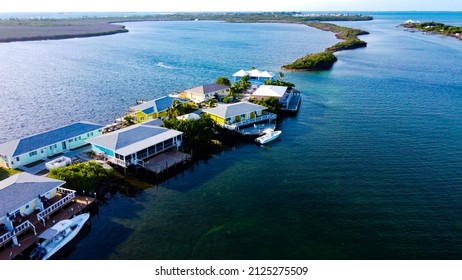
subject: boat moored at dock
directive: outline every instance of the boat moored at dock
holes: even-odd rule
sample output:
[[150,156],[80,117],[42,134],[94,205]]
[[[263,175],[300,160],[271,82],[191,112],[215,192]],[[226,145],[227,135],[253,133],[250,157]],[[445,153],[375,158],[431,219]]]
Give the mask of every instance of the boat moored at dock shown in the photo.
[[52,227],[46,230],[41,234],[39,236],[39,240],[42,240],[38,247],[31,252],[30,259],[37,260],[44,260],[48,259],[73,239],[79,232],[90,217],[90,213],[86,213],[75,216],[74,218],[62,220],[57,223]]
[[264,131],[264,135],[261,136],[255,139],[256,142],[263,145],[278,138],[282,132],[282,131],[279,130],[267,129],[265,130]]

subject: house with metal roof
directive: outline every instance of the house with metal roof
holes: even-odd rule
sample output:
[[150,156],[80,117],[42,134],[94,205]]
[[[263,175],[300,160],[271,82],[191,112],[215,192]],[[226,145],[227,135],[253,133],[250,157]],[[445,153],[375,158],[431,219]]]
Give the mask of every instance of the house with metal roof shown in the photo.
[[174,99],[180,102],[185,103],[189,101],[186,99],[168,96],[163,97],[159,98],[139,104],[130,108],[130,110],[134,115],[138,123],[141,123],[149,120],[161,118],[167,116],[167,110],[172,107]]
[[92,150],[99,154],[104,154],[110,162],[125,168],[131,165],[143,165],[145,160],[171,149],[176,149],[181,145],[183,132],[178,131],[157,126],[155,120],[131,126],[87,140],[92,146]]
[[27,165],[60,154],[69,150],[78,148],[87,144],[85,140],[102,134],[102,125],[86,122],[77,122],[72,124],[38,134],[29,136],[11,141],[6,143],[0,144],[0,166],[6,167],[12,169]]
[[247,71],[241,69],[237,72],[232,75],[234,80],[234,82],[239,82],[244,76],[248,76],[249,77],[249,81],[252,85],[251,88],[256,88],[261,85],[265,83],[266,80],[273,81],[276,79],[276,75],[273,73],[266,71],[261,71],[257,69],[254,69]]
[[262,85],[256,89],[252,95],[252,98],[255,98],[257,100],[270,97],[277,98],[281,106],[281,110],[293,111],[297,111],[300,103],[301,99],[300,93],[294,89],[290,89],[286,86],[266,85]]
[[218,106],[213,108],[203,109],[202,111],[210,116],[214,121],[228,129],[237,129],[244,126],[265,121],[270,121],[276,119],[276,115],[265,111],[269,108],[260,105],[244,101],[230,104],[218,104]]
[[[17,246],[18,242],[17,236],[28,229],[32,229],[35,233],[35,227],[30,219],[31,213],[34,217],[34,220],[41,219],[45,222],[45,217],[55,210],[61,207],[72,200],[75,196],[75,191],[63,188],[65,181],[58,180],[42,176],[33,175],[28,173],[23,172],[14,175],[0,182],[0,245],[3,245],[10,241]],[[51,205],[47,205],[51,199],[57,200]]]
[[180,93],[181,97],[189,99],[196,103],[203,102],[215,97],[222,98],[226,96],[229,92],[229,87],[225,85],[220,84],[212,83],[185,90],[184,92]]

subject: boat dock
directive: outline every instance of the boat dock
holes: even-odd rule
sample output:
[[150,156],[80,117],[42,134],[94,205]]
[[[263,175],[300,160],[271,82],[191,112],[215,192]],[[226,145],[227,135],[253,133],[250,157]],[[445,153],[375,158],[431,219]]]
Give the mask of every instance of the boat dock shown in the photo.
[[[0,245],[0,260],[21,259],[29,259],[29,256],[24,255],[23,252],[28,252],[31,247],[35,245],[38,240],[38,236],[47,229],[53,226],[57,222],[64,219],[68,219],[79,213],[87,211],[88,206],[92,204],[96,199],[92,197],[75,196],[71,203],[66,204],[52,212],[47,216],[45,224],[37,218],[37,214],[33,213],[23,218],[21,222],[25,221],[29,221],[33,226],[16,236],[19,243],[17,246],[13,246],[11,240]],[[60,199],[59,195],[52,200],[58,200]]]
[[157,174],[163,173],[168,170],[172,167],[182,163],[185,163],[191,160],[191,155],[189,154],[178,151],[169,151],[171,152],[166,152],[158,155],[150,159],[145,162],[143,167],[148,170]]
[[290,100],[290,101],[285,108],[283,108],[280,110],[291,112],[297,112],[299,108],[299,106],[301,102],[301,96],[299,92],[297,91],[295,92],[294,92]]

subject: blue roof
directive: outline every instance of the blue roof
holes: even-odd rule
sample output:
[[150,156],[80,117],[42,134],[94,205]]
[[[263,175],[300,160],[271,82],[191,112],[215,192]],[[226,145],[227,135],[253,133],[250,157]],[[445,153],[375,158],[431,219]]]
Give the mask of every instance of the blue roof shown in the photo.
[[56,143],[87,133],[103,128],[103,126],[101,125],[85,122],[78,122],[73,124],[45,132],[9,142],[12,144],[8,145],[7,144],[1,146],[7,147],[11,150],[7,152],[3,151],[3,153],[7,154],[12,154],[12,156],[15,156],[30,152],[47,146]]
[[42,195],[55,188],[61,186],[66,182],[59,180],[53,179],[41,176],[34,175],[23,172],[12,176],[0,182],[0,217],[3,217],[7,212],[11,212],[28,203],[38,197],[38,195]]
[[150,114],[154,112],[154,108],[153,107],[149,107],[143,110],[141,111],[146,114]]
[[178,100],[181,102],[188,102],[188,100],[184,99],[177,98],[168,96],[166,96],[155,100],[157,111],[157,112],[161,112],[171,107],[173,102],[173,100]]

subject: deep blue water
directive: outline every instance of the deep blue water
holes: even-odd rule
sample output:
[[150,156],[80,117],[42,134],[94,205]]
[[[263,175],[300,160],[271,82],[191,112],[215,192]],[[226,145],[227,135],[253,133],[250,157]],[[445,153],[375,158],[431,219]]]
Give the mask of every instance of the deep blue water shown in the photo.
[[[117,195],[100,208],[99,217],[94,217],[90,231],[66,257],[73,259],[462,259],[462,83],[462,43],[456,39],[406,32],[395,26],[409,19],[461,23],[462,13],[374,13],[375,21],[340,23],[362,28],[372,33],[362,38],[369,43],[367,48],[337,53],[339,60],[331,71],[311,73],[286,73],[286,80],[293,81],[304,96],[298,115],[283,119],[279,125],[283,133],[280,139],[264,147],[242,144],[195,165],[181,174],[132,198]],[[310,52],[319,51],[337,42],[333,34],[296,25],[266,24],[231,24],[212,22],[127,23],[130,33],[104,37],[53,41],[0,44],[0,81],[1,107],[0,142],[79,120],[88,120],[106,123],[121,115],[138,98],[151,98],[212,81],[219,75],[230,75],[239,69],[253,67],[277,72],[281,65]]]

